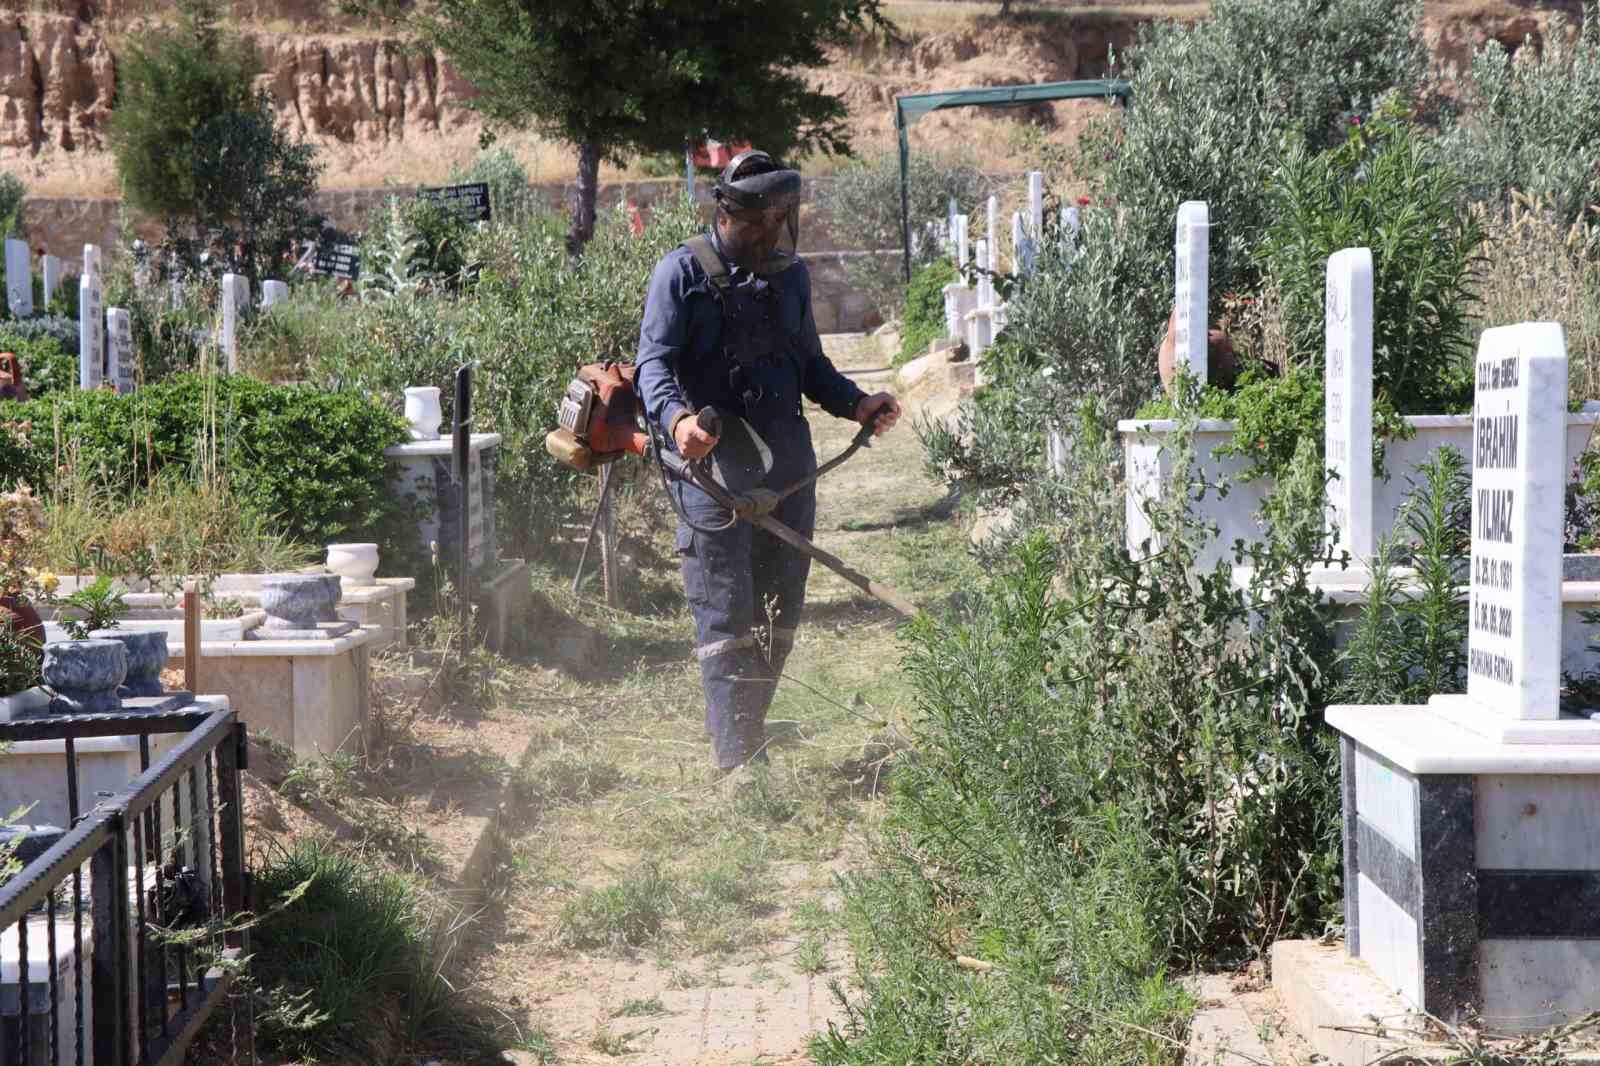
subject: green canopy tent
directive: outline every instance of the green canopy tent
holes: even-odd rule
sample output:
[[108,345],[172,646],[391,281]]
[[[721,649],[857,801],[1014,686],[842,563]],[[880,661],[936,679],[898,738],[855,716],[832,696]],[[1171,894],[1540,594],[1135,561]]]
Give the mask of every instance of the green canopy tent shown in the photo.
[[1061,99],[1088,98],[1113,99],[1126,106],[1132,100],[1132,86],[1128,80],[1092,79],[958,90],[943,92],[904,95],[895,97],[895,122],[898,141],[904,266],[905,280],[910,281],[910,236],[908,162],[909,158],[908,127],[930,111],[967,106],[992,107],[1022,106]]

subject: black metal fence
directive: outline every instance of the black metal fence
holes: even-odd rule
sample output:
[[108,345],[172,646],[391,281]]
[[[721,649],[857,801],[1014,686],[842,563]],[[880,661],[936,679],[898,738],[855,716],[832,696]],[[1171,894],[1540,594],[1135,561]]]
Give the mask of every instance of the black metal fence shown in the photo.
[[[246,730],[232,712],[191,709],[156,714],[56,716],[0,724],[0,744],[42,740],[63,742],[70,828],[0,890],[0,1066],[159,1066],[180,1061],[206,1019],[226,996],[235,970],[248,948],[240,772],[246,764]],[[82,811],[77,743],[87,738],[137,736],[141,772],[118,796],[99,795]],[[230,1048],[238,1062],[254,1062],[248,999],[231,1012]],[[174,744],[151,763],[152,740]]]

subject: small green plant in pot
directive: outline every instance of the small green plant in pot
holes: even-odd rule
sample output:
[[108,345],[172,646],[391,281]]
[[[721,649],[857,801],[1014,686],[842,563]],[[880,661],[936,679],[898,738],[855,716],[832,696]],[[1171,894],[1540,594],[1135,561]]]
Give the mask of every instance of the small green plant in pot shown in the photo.
[[123,598],[124,592],[118,589],[112,576],[102,574],[89,584],[64,597],[51,597],[49,602],[59,609],[66,608],[74,613],[70,616],[64,613],[59,617],[71,640],[87,640],[93,631],[116,628],[119,620],[128,610]]

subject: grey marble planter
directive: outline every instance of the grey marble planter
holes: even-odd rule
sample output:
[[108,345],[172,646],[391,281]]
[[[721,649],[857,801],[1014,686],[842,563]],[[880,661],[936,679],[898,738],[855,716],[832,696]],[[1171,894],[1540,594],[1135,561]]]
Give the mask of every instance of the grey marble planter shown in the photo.
[[46,643],[42,671],[44,682],[55,692],[50,707],[51,712],[61,714],[114,713],[120,709],[121,701],[118,689],[128,674],[128,651],[120,641],[89,639],[89,640]]
[[336,606],[342,593],[339,575],[274,575],[263,578],[260,593],[260,603],[267,616],[262,627],[268,630],[312,630],[320,623],[338,621]]
[[117,641],[125,647],[127,654],[127,676],[121,687],[122,697],[148,697],[162,695],[164,691],[159,674],[169,661],[168,634],[165,630],[133,630],[114,629],[93,631],[90,638]]

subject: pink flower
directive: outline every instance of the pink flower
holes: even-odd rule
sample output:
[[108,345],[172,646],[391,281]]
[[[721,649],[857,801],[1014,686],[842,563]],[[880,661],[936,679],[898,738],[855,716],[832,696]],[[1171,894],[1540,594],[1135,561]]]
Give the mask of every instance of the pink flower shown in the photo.
[[1358,116],[1351,116],[1349,121],[1352,126],[1358,127],[1362,125],[1362,119]]
[[1086,195],[1079,195],[1076,200],[1078,206],[1083,207],[1088,206],[1092,204],[1092,199]]

